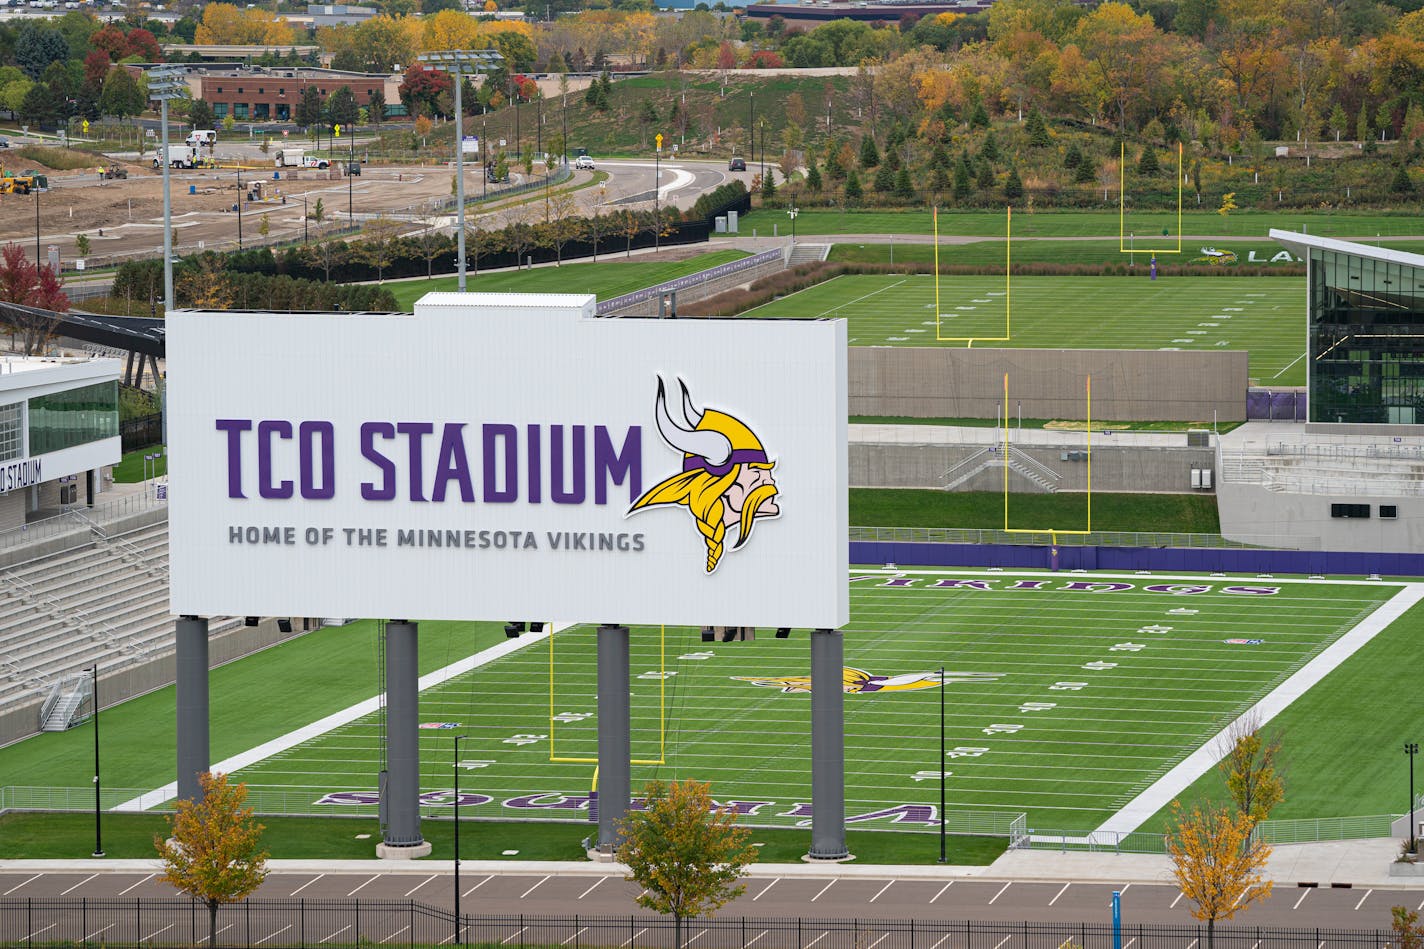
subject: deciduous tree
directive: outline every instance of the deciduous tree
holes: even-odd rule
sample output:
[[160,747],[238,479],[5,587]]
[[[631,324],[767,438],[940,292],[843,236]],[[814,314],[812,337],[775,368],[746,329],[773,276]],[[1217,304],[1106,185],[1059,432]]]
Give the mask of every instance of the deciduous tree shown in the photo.
[[1273,884],[1261,873],[1272,850],[1268,844],[1250,837],[1256,822],[1248,814],[1237,812],[1228,807],[1184,812],[1179,802],[1174,802],[1172,825],[1166,837],[1166,849],[1173,863],[1173,872],[1182,893],[1196,905],[1191,911],[1194,918],[1207,923],[1207,949],[1214,949],[1214,926],[1218,920],[1229,920],[1252,904],[1269,897]]
[[244,784],[229,785],[227,775],[204,773],[199,776],[202,797],[198,800],[179,800],[174,816],[168,819],[171,837],[155,837],[155,845],[164,867],[163,879],[175,888],[208,906],[210,922],[209,946],[217,946],[217,912],[222,903],[245,900],[266,878],[267,852],[260,849],[262,825],[254,821],[252,808],[245,806],[247,790]]
[[55,273],[47,264],[41,267],[27,259],[22,248],[12,243],[0,250],[0,301],[37,309],[44,312],[32,313],[11,310],[4,315],[4,320],[19,337],[26,355],[40,355],[58,326],[59,314],[69,310],[69,301]]
[[738,882],[744,868],[756,860],[756,849],[749,845],[749,831],[736,825],[736,811],[717,806],[710,796],[710,784],[689,780],[667,784],[657,780],[646,785],[644,810],[631,812],[619,825],[625,839],[617,858],[630,868],[628,879],[645,888],[636,901],[647,909],[674,916],[674,949],[682,949],[682,925],[685,918],[708,915],[738,896],[746,889]]
[[1247,716],[1230,728],[1223,740],[1222,758],[1217,767],[1225,779],[1227,789],[1238,811],[1249,816],[1257,823],[1266,819],[1270,811],[1284,799],[1284,783],[1278,769],[1278,759],[1283,736],[1278,730],[1263,734],[1259,719]]

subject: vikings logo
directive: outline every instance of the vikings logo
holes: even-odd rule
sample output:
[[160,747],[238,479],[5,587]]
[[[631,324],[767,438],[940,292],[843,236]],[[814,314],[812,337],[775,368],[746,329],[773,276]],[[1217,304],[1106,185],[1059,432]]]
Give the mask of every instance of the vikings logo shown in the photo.
[[[861,694],[877,692],[909,691],[936,688],[941,684],[940,672],[914,673],[891,676],[875,675],[854,667],[843,667],[843,692]],[[770,677],[731,677],[737,681],[749,682],[754,685],[779,689],[782,693],[808,693],[812,691],[810,675]],[[946,671],[943,675],[944,683],[963,683],[992,682],[1002,677],[1003,673],[987,673]]]
[[700,412],[693,407],[686,385],[681,380],[680,421],[669,413],[663,380],[659,379],[654,415],[660,433],[669,446],[683,453],[682,471],[653,486],[629,509],[629,514],[660,505],[686,506],[703,537],[707,548],[706,573],[715,571],[723,555],[729,530],[735,532],[734,551],[749,541],[755,520],[780,515],[774,499],[779,492],[772,474],[775,465],[756,435],[739,419],[711,408]]

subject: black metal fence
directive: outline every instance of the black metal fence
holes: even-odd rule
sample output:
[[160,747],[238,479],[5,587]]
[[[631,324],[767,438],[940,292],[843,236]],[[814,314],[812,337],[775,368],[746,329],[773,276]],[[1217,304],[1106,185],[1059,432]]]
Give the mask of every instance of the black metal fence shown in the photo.
[[[453,912],[413,901],[299,900],[254,900],[221,906],[217,916],[217,947],[347,947],[360,945],[431,946],[460,942],[490,947],[599,947],[603,949],[672,949],[676,935],[672,918],[653,916],[599,916],[465,915],[458,935]],[[1111,949],[1114,934],[1111,925],[1070,923],[721,917],[684,921],[682,937],[686,949],[1056,949],[1072,943],[1083,949]],[[66,945],[139,946],[207,946],[210,923],[205,906],[184,899],[0,899],[0,945],[19,947]],[[1217,949],[1386,949],[1392,942],[1389,930],[1274,929],[1218,926],[1214,938]],[[1123,941],[1141,949],[1205,949],[1206,926],[1124,926]]]
[[163,437],[161,412],[150,415],[138,417],[121,421],[120,428],[122,451],[128,452],[162,443]]

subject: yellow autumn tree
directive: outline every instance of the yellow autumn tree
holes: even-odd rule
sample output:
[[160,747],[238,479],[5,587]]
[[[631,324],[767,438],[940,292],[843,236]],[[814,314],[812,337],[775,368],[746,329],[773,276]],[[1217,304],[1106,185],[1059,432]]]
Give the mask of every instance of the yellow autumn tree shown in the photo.
[[670,783],[651,781],[644,790],[645,809],[629,813],[618,826],[625,839],[618,852],[618,860],[630,868],[628,878],[645,889],[636,902],[650,910],[674,916],[674,949],[682,949],[683,919],[708,915],[745,891],[739,881],[744,868],[756,860],[757,850],[749,844],[749,830],[736,826],[736,811],[718,806],[710,796],[710,784],[689,780]]
[[1173,818],[1166,840],[1166,849],[1173,863],[1173,871],[1182,894],[1194,903],[1192,917],[1207,923],[1207,949],[1213,949],[1214,929],[1217,920],[1228,920],[1254,903],[1269,897],[1273,884],[1261,874],[1272,849],[1267,843],[1250,837],[1255,824],[1251,816],[1228,807],[1218,807],[1203,811],[1199,806],[1186,813],[1179,802],[1172,802]]
[[446,9],[424,19],[423,48],[427,50],[463,50],[476,48],[475,41],[480,35],[479,22],[473,17],[461,11]]
[[201,800],[179,800],[174,816],[168,818],[170,838],[155,836],[155,845],[164,868],[163,879],[175,888],[207,906],[210,918],[209,946],[217,946],[217,912],[223,903],[243,900],[260,886],[267,874],[266,861],[269,853],[259,848],[263,825],[253,821],[253,810],[245,805],[247,791],[245,784],[229,785],[226,774],[200,774]]
[[295,39],[294,30],[284,21],[277,20],[271,12],[261,9],[241,9],[235,5],[226,3],[210,3],[204,9],[203,18],[195,32],[195,43],[199,45],[291,45]]

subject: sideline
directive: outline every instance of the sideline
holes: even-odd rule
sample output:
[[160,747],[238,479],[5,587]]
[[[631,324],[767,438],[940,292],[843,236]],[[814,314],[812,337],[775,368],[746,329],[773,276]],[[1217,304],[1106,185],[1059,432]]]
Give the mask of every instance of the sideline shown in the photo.
[[[212,772],[230,773],[257,763],[379,710],[380,695],[363,701],[212,765]],[[509,639],[423,676],[418,681],[418,688],[421,692],[545,639],[554,632],[561,631],[574,624],[566,623],[551,623],[545,632],[523,634],[514,639]],[[117,805],[111,809],[117,812],[144,811],[177,797],[177,785],[175,781]]]
[[1090,835],[1125,834],[1135,831],[1223,758],[1232,728],[1253,718],[1263,726],[1317,684],[1412,607],[1424,599],[1424,584],[1415,583],[1407,586],[1307,663],[1229,725],[1134,798]]

